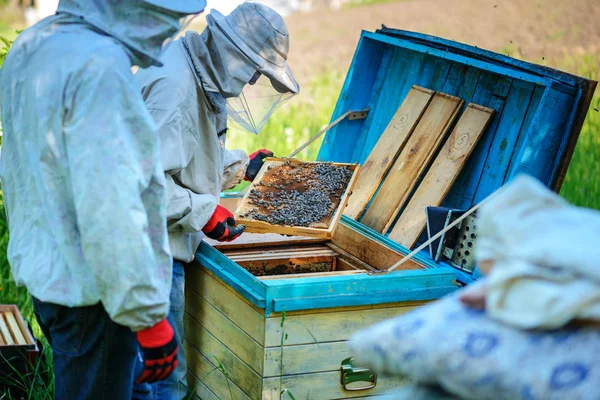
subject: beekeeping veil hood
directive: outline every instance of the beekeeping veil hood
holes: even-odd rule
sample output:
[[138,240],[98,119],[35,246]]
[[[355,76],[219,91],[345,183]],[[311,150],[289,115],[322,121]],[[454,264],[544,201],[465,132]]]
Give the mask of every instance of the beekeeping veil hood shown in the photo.
[[163,47],[196,15],[204,10],[206,4],[205,0],[60,0],[57,10],[58,14],[69,14],[75,16],[124,44],[132,57],[132,63],[144,68],[152,65],[163,66],[159,60]]
[[299,87],[287,63],[290,39],[287,28],[281,16],[269,7],[257,3],[245,2],[226,17],[214,9],[207,17],[207,26],[200,36],[189,31],[182,40],[192,64],[204,89],[213,100],[217,96],[210,96],[210,92],[219,94],[227,99],[227,113],[229,121],[243,129],[257,134],[274,111],[286,101],[299,92]]

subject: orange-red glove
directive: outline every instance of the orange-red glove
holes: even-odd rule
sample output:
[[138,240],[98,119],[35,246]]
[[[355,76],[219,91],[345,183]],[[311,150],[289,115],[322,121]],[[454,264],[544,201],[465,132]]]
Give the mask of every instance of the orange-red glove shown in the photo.
[[264,163],[264,158],[271,157],[275,154],[273,152],[266,149],[261,149],[254,152],[249,155],[249,162],[244,178],[244,180],[251,182],[253,181]]
[[217,204],[217,206],[209,221],[202,230],[209,238],[219,241],[232,241],[242,234],[245,228],[243,225],[235,226],[235,220],[233,214],[223,206]]
[[146,382],[150,383],[165,379],[174,371],[178,364],[177,356],[178,348],[174,332],[168,321],[165,319],[152,327],[145,329],[136,333],[137,340],[141,348],[144,359],[144,366],[140,377],[138,378],[137,383],[141,383]]

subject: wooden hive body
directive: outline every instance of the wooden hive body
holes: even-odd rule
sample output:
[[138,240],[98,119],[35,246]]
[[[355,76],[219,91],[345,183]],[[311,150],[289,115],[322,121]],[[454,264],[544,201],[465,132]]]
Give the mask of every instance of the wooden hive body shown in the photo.
[[[335,271],[318,275],[258,279],[208,243],[201,243],[194,263],[186,268],[186,347],[188,359],[189,383],[203,399],[281,399],[289,398],[318,400],[371,397],[403,382],[380,377],[375,388],[361,391],[346,391],[341,384],[340,364],[349,354],[344,342],[358,329],[406,312],[424,302],[436,299],[478,278],[478,270],[469,273],[442,262],[435,262],[424,249],[401,269],[388,274],[370,274],[363,268],[384,270],[411,251],[387,237],[388,231],[376,231],[344,214],[328,244],[351,271]],[[332,122],[348,110],[371,109],[365,120],[345,120],[327,133],[318,156],[319,160],[363,165],[410,89],[416,85],[462,99],[460,114],[471,103],[493,110],[493,117],[443,200],[442,206],[460,209],[469,209],[519,173],[529,173],[556,191],[560,188],[596,83],[578,77],[439,38],[385,28],[376,32],[363,32],[332,118]],[[386,222],[386,229],[394,229],[394,220]],[[402,218],[402,210],[394,217]],[[417,191],[421,180],[414,184]]]

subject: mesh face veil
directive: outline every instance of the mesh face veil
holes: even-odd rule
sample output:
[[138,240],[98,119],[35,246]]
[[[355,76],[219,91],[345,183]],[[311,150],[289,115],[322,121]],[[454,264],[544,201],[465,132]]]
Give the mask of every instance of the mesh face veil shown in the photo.
[[227,108],[228,120],[232,127],[256,134],[260,132],[265,125],[272,114],[295,95],[296,93],[287,92],[281,93],[275,89],[270,79],[264,75],[259,74],[255,74],[249,82],[243,89],[239,97],[227,98]]

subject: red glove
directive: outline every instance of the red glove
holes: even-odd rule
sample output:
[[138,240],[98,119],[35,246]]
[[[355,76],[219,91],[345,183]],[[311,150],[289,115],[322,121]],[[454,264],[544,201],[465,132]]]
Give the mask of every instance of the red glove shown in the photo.
[[145,329],[136,333],[137,340],[141,348],[144,358],[144,365],[141,376],[138,378],[137,383],[141,383],[146,382],[150,383],[165,379],[174,371],[178,364],[177,356],[178,348],[174,332],[168,321],[165,319],[150,328]]
[[235,220],[233,214],[223,206],[217,204],[217,206],[209,221],[202,230],[209,238],[219,241],[232,241],[241,235],[245,229],[244,225],[235,226]]
[[273,152],[266,149],[260,149],[250,154],[249,159],[250,160],[245,175],[244,180],[251,182],[253,181],[264,163],[264,158],[271,157],[275,154]]

